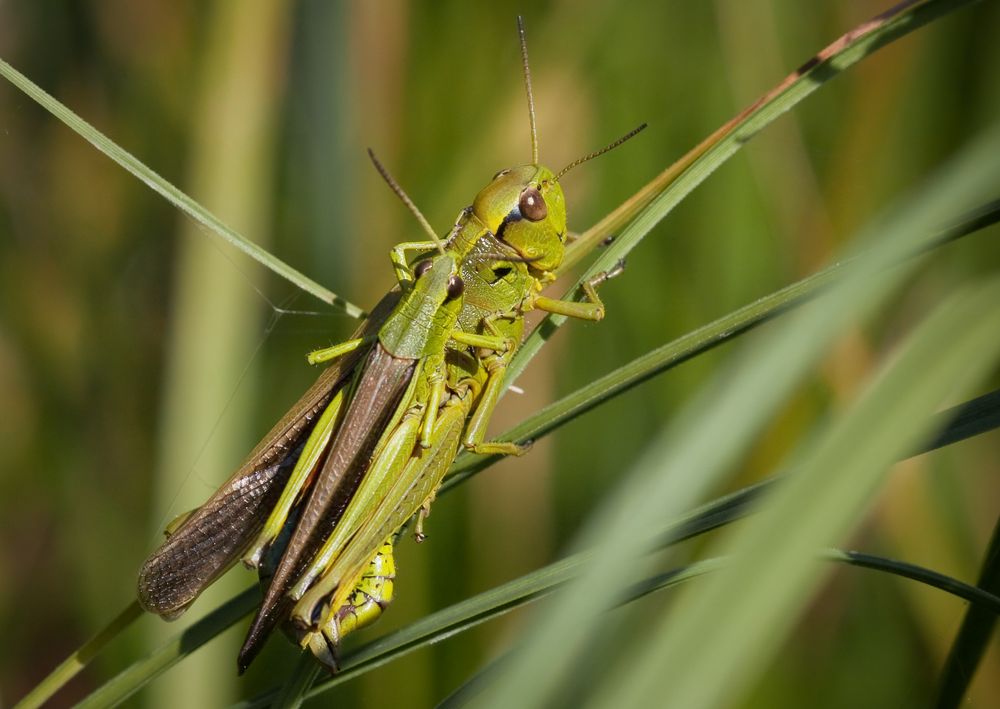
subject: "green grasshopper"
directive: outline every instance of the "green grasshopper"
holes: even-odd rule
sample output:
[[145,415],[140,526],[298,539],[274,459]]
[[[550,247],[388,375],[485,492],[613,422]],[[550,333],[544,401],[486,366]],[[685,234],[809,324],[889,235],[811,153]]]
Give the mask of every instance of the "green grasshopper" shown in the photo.
[[273,628],[280,623],[327,667],[336,670],[338,645],[345,634],[375,620],[392,597],[394,580],[393,542],[403,525],[415,515],[417,539],[438,486],[461,447],[488,454],[521,454],[525,447],[509,442],[486,441],[486,427],[502,390],[506,367],[523,336],[523,313],[534,308],[592,320],[602,319],[605,310],[596,292],[597,284],[616,273],[603,274],[584,285],[586,302],[562,301],[540,295],[562,260],[567,237],[565,205],[559,179],[569,169],[624,142],[642,128],[555,173],[538,164],[538,147],[523,25],[518,21],[531,122],[532,164],[500,171],[461,214],[444,245],[422,215],[374,157],[375,166],[424,227],[431,240],[398,244],[390,255],[400,287],[384,297],[350,340],[310,355],[312,364],[336,360],[251,453],[245,464],[201,507],[171,527],[167,541],[142,565],[138,596],[144,608],[169,619],[181,614],[205,588],[241,556],[248,565],[259,568],[268,589],[239,656],[240,671],[247,667]]

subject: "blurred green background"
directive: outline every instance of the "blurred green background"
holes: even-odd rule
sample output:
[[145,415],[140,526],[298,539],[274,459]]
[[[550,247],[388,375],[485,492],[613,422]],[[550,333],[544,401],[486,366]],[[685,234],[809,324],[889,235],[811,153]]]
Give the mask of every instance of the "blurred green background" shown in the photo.
[[[584,229],[828,42],[887,6],[884,2],[597,1],[515,3],[421,2],[63,2],[0,1],[0,55],[236,229],[363,308],[393,284],[387,248],[420,232],[366,160],[370,145],[441,232],[494,172],[531,156],[513,16],[525,13],[543,161],[555,169],[647,120],[643,136],[566,177],[571,227]],[[15,700],[133,599],[136,571],[170,519],[204,500],[314,378],[302,355],[344,337],[355,326],[208,235],[4,81],[0,94],[0,705]],[[497,416],[497,432],[608,369],[821,267],[856,228],[912,187],[1000,112],[1000,6],[984,2],[926,28],[868,59],[776,123],[690,197],[636,252],[624,277],[603,288],[610,317],[599,325],[573,323],[535,360]],[[529,457],[503,463],[434,505],[425,545],[401,544],[396,604],[364,640],[556,559],[599,498],[628,468],[650,437],[736,347],[725,347],[656,379],[538,443]],[[746,706],[841,707],[862,696],[869,705],[912,706],[930,693],[965,606],[940,592],[856,569],[840,569]],[[899,465],[867,528],[843,545],[918,563],[971,582],[997,514],[997,433]],[[846,403],[874,360],[957,279],[1000,265],[996,227],[943,250],[878,326],[845,337],[760,443],[733,485],[766,476],[813,418]],[[381,668],[329,695],[327,701],[431,706],[504,647],[528,614],[515,613]],[[273,685],[295,661],[295,648],[277,639],[243,680],[234,675],[242,623],[133,700],[144,706],[216,706]],[[58,697],[61,705],[79,698],[179,627],[146,617]],[[973,685],[971,707],[1000,705],[1000,659],[995,642]],[[192,608],[195,618],[253,580],[238,568]],[[646,599],[652,612],[669,598]]]

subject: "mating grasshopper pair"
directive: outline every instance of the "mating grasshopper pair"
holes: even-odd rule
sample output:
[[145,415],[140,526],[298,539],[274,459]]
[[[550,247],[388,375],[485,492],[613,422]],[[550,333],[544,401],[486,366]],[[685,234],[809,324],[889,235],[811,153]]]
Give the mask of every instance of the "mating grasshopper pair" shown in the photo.
[[390,255],[399,286],[384,297],[351,340],[310,355],[310,363],[334,361],[252,452],[246,462],[205,504],[172,526],[166,541],[141,567],[138,598],[145,609],[169,619],[181,614],[206,587],[241,557],[247,565],[258,569],[268,588],[239,656],[240,671],[244,671],[278,623],[331,670],[336,670],[338,645],[345,634],[376,619],[394,595],[393,544],[402,526],[415,515],[417,539],[437,489],[461,447],[484,454],[521,454],[525,449],[516,443],[485,440],[486,427],[503,388],[506,367],[523,338],[524,312],[535,309],[597,321],[605,314],[595,287],[612,274],[603,274],[584,285],[585,302],[555,300],[539,294],[562,261],[567,237],[565,204],[559,180],[567,170],[620,144],[643,127],[555,173],[540,165],[523,24],[518,21],[531,124],[532,164],[500,171],[461,214],[445,242],[440,240],[414,205],[372,155],[377,169],[424,226],[430,240],[398,244]]

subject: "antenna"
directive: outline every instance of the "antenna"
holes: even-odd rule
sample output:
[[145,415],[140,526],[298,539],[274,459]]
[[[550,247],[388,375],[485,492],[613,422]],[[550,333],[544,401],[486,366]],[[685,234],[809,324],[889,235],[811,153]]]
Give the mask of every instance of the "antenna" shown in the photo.
[[636,135],[647,127],[647,123],[643,123],[618,139],[601,149],[576,160],[572,162],[561,170],[555,177],[557,181],[570,170],[619,146]]
[[424,230],[435,244],[439,252],[444,254],[444,249],[441,240],[435,233],[430,224],[414,203],[378,159],[371,148],[368,148],[368,154],[378,172],[393,191],[416,218]]
[[531,135],[532,157],[532,164],[537,165],[539,160],[539,153],[535,112],[533,97],[524,23],[522,17],[518,15],[517,20],[523,71],[528,103],[529,117]]

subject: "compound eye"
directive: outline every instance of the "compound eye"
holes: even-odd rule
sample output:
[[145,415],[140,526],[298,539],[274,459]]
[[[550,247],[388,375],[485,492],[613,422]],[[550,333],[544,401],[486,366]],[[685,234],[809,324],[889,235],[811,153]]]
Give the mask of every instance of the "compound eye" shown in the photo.
[[446,292],[449,299],[454,299],[460,296],[464,290],[464,283],[461,277],[457,275],[452,275],[449,279]]
[[432,260],[425,260],[420,262],[415,266],[414,271],[414,275],[415,279],[418,279],[430,270],[433,264]]
[[519,210],[522,216],[530,221],[535,222],[542,220],[547,216],[547,205],[539,190],[532,186],[530,186],[521,193],[519,201]]

